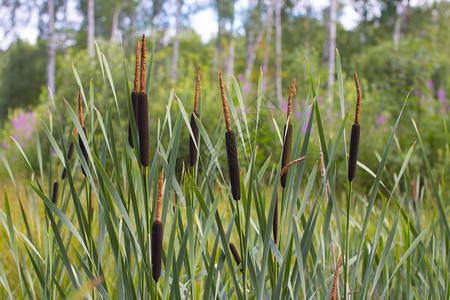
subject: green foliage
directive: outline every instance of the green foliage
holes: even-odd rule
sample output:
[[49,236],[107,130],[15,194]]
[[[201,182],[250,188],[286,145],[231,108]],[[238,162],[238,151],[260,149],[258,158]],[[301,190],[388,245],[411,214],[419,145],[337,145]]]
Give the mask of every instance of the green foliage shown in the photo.
[[[41,90],[44,88],[46,82],[45,61],[41,58],[46,56],[46,49],[45,44],[41,42],[34,46],[32,46],[25,42],[18,40],[15,44],[11,45],[8,50],[0,54],[2,62],[0,66],[0,119],[3,120],[8,114],[8,109],[21,108],[31,108],[39,103]],[[0,122],[0,127],[2,126],[2,122]]]

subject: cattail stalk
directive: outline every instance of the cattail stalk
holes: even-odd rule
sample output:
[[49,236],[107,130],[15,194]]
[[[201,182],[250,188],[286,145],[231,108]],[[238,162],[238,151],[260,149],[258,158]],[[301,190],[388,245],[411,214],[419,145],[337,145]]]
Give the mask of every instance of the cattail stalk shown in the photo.
[[342,258],[342,255],[340,255],[340,256],[337,263],[335,270],[333,284],[332,289],[332,293],[330,299],[331,300],[336,300],[336,296],[337,292],[338,284],[339,270]]
[[146,48],[145,35],[143,35],[141,45],[140,75],[140,91],[138,95],[138,116],[139,138],[140,152],[141,162],[144,167],[148,166],[149,162],[149,130],[148,107],[148,98],[145,89],[146,67]]
[[156,205],[155,220],[152,225],[151,234],[151,254],[152,272],[153,278],[157,283],[159,279],[161,274],[163,244],[163,226],[161,220],[162,197],[162,193],[164,178],[164,171],[160,172],[158,191]]
[[[83,109],[81,99],[81,89],[79,86],[78,95],[78,120],[85,135],[87,139],[87,132],[85,127],[84,126],[83,113]],[[86,146],[82,140],[81,136],[82,135],[78,134],[79,143],[81,151],[86,162],[88,169],[89,167],[89,160]],[[85,176],[87,176],[87,171],[82,165],[82,171]]]
[[355,71],[354,76],[357,94],[357,99],[355,117],[354,123],[351,130],[350,147],[348,167],[348,179],[350,182],[354,179],[356,171],[357,160],[359,147],[360,133],[360,128],[359,121],[360,117],[361,99],[361,92],[359,83],[358,78]]
[[[74,143],[73,143],[72,139],[70,139],[70,143],[68,153],[68,160],[67,160],[69,163],[73,154],[74,147]],[[61,179],[65,179],[67,175],[67,168],[64,168],[63,170]],[[74,125],[72,132],[72,136],[74,136],[75,137],[77,133],[76,127]],[[67,167],[69,167],[68,165]]]
[[[292,105],[292,100],[294,96],[295,98],[296,93],[295,82],[296,80],[294,79],[291,85],[288,101],[287,122],[284,128],[284,140],[283,144],[282,165],[282,169],[289,163],[291,155],[292,143],[292,127],[291,123]],[[286,172],[280,178],[281,185],[284,189],[286,185],[287,177],[288,173]]]
[[[138,98],[139,90],[140,68],[141,45],[140,40],[139,39],[137,43],[136,56],[135,65],[134,84],[134,88],[131,94],[132,105],[135,122],[136,130],[138,130]],[[134,148],[133,137],[132,139],[131,123],[129,123],[129,131],[128,140],[131,147]]]
[[240,200],[241,196],[240,183],[240,177],[239,164],[237,152],[236,140],[234,132],[231,129],[230,116],[227,103],[225,94],[225,90],[222,77],[222,73],[219,73],[219,77],[220,87],[222,99],[222,103],[226,126],[226,131],[225,136],[227,155],[229,171],[231,188],[233,197],[236,201]]
[[200,87],[201,82],[200,79],[200,74],[201,70],[200,67],[198,68],[197,77],[195,94],[194,105],[194,109],[192,115],[191,114],[190,124],[193,135],[193,136],[194,137],[190,136],[189,150],[190,148],[190,163],[191,167],[195,166],[197,162],[198,152],[198,150],[199,130],[195,120],[195,116],[199,118],[198,110],[198,106]]
[[231,242],[229,242],[229,248],[232,253],[233,256],[237,265],[240,265],[241,263],[241,259],[238,251],[235,245]]

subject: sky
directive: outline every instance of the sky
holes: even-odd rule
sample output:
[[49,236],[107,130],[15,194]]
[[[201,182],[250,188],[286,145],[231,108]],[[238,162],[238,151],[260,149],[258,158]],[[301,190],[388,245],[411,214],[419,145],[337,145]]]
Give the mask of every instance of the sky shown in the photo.
[[[1,24],[10,21],[5,18],[7,11],[4,7],[0,6],[0,15],[4,16],[0,22],[0,48],[3,50],[7,49],[16,36],[33,44],[35,43],[39,34],[38,26],[39,16],[37,10],[31,11],[29,21],[25,24],[16,27],[12,33],[6,35],[2,28]],[[217,34],[217,20],[216,13],[212,7],[209,7],[196,13],[189,18],[189,24],[201,37],[203,42],[207,42]],[[340,0],[339,3],[342,8],[338,16],[338,21],[345,29],[349,30],[353,28],[357,25],[359,16],[353,7],[354,3],[353,0]],[[312,14],[320,16],[322,11],[329,5],[329,0],[302,0],[294,9],[294,13],[299,14],[304,14],[305,8],[309,1],[312,8]],[[236,14],[235,29],[239,35],[243,33],[243,17],[249,6],[250,0],[237,0],[235,7]],[[79,24],[83,21],[83,17],[77,9],[77,2],[73,0],[68,0],[68,9],[67,13],[64,17],[66,22],[74,24]],[[209,0],[185,0],[186,5],[209,3]],[[411,5],[414,6],[424,2],[429,3],[434,0],[411,0]],[[173,17],[171,21],[171,30],[169,30],[169,35],[174,33],[175,22]],[[24,17],[29,13],[25,10],[19,10],[17,15]]]

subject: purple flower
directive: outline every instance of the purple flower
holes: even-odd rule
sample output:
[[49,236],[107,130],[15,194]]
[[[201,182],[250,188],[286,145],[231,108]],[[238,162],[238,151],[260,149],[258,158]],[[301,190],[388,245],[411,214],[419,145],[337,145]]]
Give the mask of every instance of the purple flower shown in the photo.
[[2,147],[5,149],[9,148],[8,147],[8,143],[7,142],[3,142]]
[[16,157],[12,157],[11,160],[12,162],[16,162],[17,160],[17,158]]
[[323,99],[322,97],[318,97],[317,99],[319,104],[322,103]]
[[427,83],[427,85],[429,89],[433,89],[434,85],[433,81],[431,80],[430,79]]
[[281,107],[285,113],[286,111],[287,113],[288,106],[287,102],[283,101],[281,103]]
[[420,95],[420,93],[417,89],[416,91],[415,89],[414,94],[416,97]]
[[438,99],[443,105],[446,102],[445,93],[444,89],[442,88],[440,88],[437,93]]
[[244,81],[244,76],[243,75],[239,75],[238,77],[238,81]]
[[385,123],[385,119],[384,116],[381,115],[377,117],[376,120],[376,124],[379,126],[383,125]]
[[246,83],[243,87],[243,91],[245,92],[249,92],[252,86],[252,83],[250,82],[248,83]]
[[295,114],[296,118],[299,119],[301,118],[301,112],[299,111],[298,110]]
[[249,114],[249,108],[245,108],[245,114]]

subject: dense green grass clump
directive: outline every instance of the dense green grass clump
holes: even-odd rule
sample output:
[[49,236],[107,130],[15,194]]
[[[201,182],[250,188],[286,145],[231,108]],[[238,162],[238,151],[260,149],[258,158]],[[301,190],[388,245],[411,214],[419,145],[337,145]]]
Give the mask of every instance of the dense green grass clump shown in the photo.
[[[126,84],[127,99],[117,99],[108,60],[96,46],[104,81],[112,91],[108,97],[95,97],[92,82],[86,94],[75,68],[75,87],[80,85],[79,117],[72,108],[73,101],[65,101],[65,108],[75,130],[70,134],[57,122],[41,124],[56,156],[49,162],[47,174],[30,166],[32,172],[22,189],[11,171],[11,182],[16,186],[4,188],[4,206],[0,215],[4,238],[0,272],[0,298],[55,299],[67,298],[110,299],[342,299],[346,293],[353,299],[385,298],[400,299],[448,299],[450,294],[450,277],[448,273],[450,254],[449,205],[444,181],[436,177],[446,173],[447,165],[443,166],[443,173],[431,170],[419,133],[416,127],[420,158],[426,162],[427,169],[418,176],[410,173],[408,164],[414,153],[415,142],[406,152],[396,140],[396,134],[406,102],[393,125],[391,134],[379,159],[377,170],[370,170],[363,161],[357,161],[353,128],[349,154],[346,139],[348,114],[344,111],[344,97],[339,52],[336,61],[342,111],[338,128],[327,128],[322,119],[316,83],[311,74],[305,105],[300,120],[292,120],[289,111],[283,137],[278,133],[279,147],[285,149],[279,157],[263,157],[264,164],[256,164],[259,158],[258,129],[267,120],[260,118],[261,107],[265,106],[262,91],[263,75],[260,71],[253,124],[245,116],[245,102],[237,81],[231,77],[233,90],[227,90],[221,76],[217,89],[221,91],[225,127],[218,115],[216,124],[202,124],[202,113],[196,104],[190,119],[185,109],[189,84],[180,99],[172,88],[165,117],[152,115],[151,120],[158,120],[158,132],[149,132],[148,101],[154,97],[148,90],[153,52],[146,66],[145,39],[142,40],[140,60],[140,85],[137,101]],[[368,194],[360,192],[357,184],[356,167],[374,178]],[[388,154],[393,152],[403,160],[401,170],[389,169]],[[337,170],[345,170],[348,175],[343,185],[337,183]],[[322,156],[309,150],[309,146],[320,142]],[[190,143],[190,153],[179,153],[180,143]],[[359,123],[360,90],[357,84],[358,103],[355,124]],[[119,111],[119,101],[127,101],[128,112]],[[106,111],[98,111],[95,104],[106,100]],[[157,139],[156,149],[149,149],[149,137]],[[179,158],[182,154],[190,158],[189,169]],[[321,157],[323,162],[307,169],[306,161],[316,162]],[[199,101],[200,78],[198,74],[195,103]],[[173,117],[170,110],[174,102],[179,112]],[[210,137],[205,128],[216,129],[215,137]],[[124,124],[122,132],[115,129],[114,122]],[[183,140],[181,131],[189,132],[190,140]],[[102,132],[101,139],[93,139],[95,130]],[[291,89],[290,102],[295,95],[295,80]],[[55,163],[66,173],[55,172]],[[274,123],[277,133],[284,132]],[[79,159],[70,158],[72,151]]]

